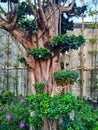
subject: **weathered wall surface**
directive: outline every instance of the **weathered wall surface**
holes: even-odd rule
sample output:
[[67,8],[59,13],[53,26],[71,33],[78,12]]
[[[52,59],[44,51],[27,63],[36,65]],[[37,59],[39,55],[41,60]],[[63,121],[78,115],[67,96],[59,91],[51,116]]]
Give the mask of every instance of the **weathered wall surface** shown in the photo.
[[[90,82],[91,74],[91,69],[96,68],[97,68],[96,73],[96,77],[98,82],[98,29],[93,30],[89,29],[85,29],[84,32],[84,36],[86,40],[86,41],[83,48],[83,54],[84,64],[84,68],[88,70],[89,71],[84,71],[84,78],[85,76],[84,83],[84,96],[88,96],[87,97],[91,96],[90,94],[91,80]],[[67,68],[74,69],[78,70],[76,69],[81,68],[80,63],[80,49],[76,50],[70,50],[69,54],[68,52],[69,58],[67,61],[69,63],[69,67]],[[76,95],[80,95],[80,86],[79,82],[73,86],[72,87],[72,93]],[[72,31],[67,32],[70,34],[74,34],[77,35],[81,34],[81,29],[75,29]],[[93,44],[89,42],[89,39],[93,38],[91,37],[96,37],[97,41],[96,39],[96,43]],[[89,52],[93,50],[92,49],[96,51],[96,55],[95,56],[94,54],[92,59],[92,54]],[[95,97],[97,97],[98,93],[98,89],[96,89],[95,92]],[[98,83],[97,81],[97,85],[98,87]]]
[[0,93],[3,90],[9,90],[15,92],[17,94],[28,94],[29,92],[29,85],[30,87],[29,78],[29,74],[25,68],[24,67],[24,66],[19,63],[18,58],[20,54],[19,50],[17,48],[13,42],[11,38],[8,33],[2,30],[0,32]]

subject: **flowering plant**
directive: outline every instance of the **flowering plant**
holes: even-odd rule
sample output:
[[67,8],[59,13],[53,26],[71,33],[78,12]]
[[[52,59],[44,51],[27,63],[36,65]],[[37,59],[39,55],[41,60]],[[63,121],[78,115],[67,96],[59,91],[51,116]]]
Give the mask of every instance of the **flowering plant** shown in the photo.
[[10,105],[8,104],[4,104],[6,105],[2,107],[4,108],[0,110],[0,130],[15,130],[13,129],[18,130],[22,130],[20,129],[28,130],[29,128],[29,121],[28,119],[30,114],[29,109],[29,107],[26,102],[25,99],[21,98],[19,99],[15,99],[15,101],[12,101]]
[[36,130],[42,130],[42,129],[44,126],[44,120],[49,121],[46,123],[49,128],[49,129],[53,127],[53,122],[55,122],[58,128],[58,126],[57,121],[58,123],[59,119],[62,119],[62,121],[59,127],[60,129],[61,130],[98,130],[98,110],[93,110],[92,107],[89,106],[84,99],[82,100],[75,97],[70,94],[66,94],[58,96],[50,97],[50,95],[45,93],[42,94],[39,94],[31,95],[24,97],[20,96],[22,97],[16,96],[18,97],[9,104],[6,104],[0,105],[1,109],[0,110],[0,130],[29,130],[29,128],[30,126],[34,128]]

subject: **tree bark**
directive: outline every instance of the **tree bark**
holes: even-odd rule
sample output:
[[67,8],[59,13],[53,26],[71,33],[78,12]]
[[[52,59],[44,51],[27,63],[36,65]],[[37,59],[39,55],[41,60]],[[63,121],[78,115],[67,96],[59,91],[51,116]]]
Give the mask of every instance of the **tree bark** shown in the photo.
[[36,94],[36,91],[33,85],[35,84],[35,72],[32,70],[28,71],[30,72],[30,93],[32,94]]

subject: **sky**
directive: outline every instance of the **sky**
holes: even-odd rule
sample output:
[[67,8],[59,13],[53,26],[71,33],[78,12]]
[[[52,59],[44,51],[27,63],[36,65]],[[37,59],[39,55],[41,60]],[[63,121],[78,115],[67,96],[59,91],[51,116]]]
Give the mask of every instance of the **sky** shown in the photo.
[[[94,10],[95,9],[95,5],[92,4],[92,1],[95,1],[93,0],[76,0],[77,4],[77,5],[81,6],[82,5],[81,1],[86,1],[84,2],[88,7],[88,9],[90,9]],[[92,17],[89,17],[87,13],[87,11],[85,15],[87,16],[84,18],[84,22],[92,22]],[[80,17],[75,17],[71,19],[75,22],[82,22],[82,18]],[[6,11],[6,4],[2,3],[3,4],[0,3],[1,6],[2,4],[2,6]],[[96,2],[96,8],[98,11],[98,0],[95,0]],[[70,1],[72,0],[68,0],[68,3],[72,2]],[[98,14],[97,16],[97,23],[98,21]]]
[[[92,1],[95,1],[93,0],[84,0],[85,1],[86,6],[87,4],[87,9],[90,10],[90,9],[93,10],[97,9],[98,11],[98,0],[95,0],[96,2],[96,8],[95,5],[92,4]],[[92,17],[88,16],[88,12],[85,13],[84,22],[92,22]],[[73,19],[75,23],[76,22],[82,22],[82,18],[80,16],[79,18],[75,18]],[[84,1],[82,0],[76,0],[79,5],[81,6],[81,2],[79,1]],[[97,15],[97,23],[98,21],[98,13]]]

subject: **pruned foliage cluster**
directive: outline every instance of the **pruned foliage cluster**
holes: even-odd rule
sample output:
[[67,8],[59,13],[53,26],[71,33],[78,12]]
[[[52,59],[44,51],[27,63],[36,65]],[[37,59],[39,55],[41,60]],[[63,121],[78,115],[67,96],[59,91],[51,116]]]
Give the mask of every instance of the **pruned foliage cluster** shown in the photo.
[[78,77],[78,73],[76,71],[72,71],[66,70],[68,71],[63,70],[61,71],[56,71],[53,76],[54,76],[54,79],[58,82],[62,84],[74,84],[74,82],[76,82]]
[[61,52],[65,52],[70,50],[71,49],[76,49],[74,50],[78,49],[82,44],[83,46],[83,44],[85,41],[84,37],[81,35],[77,36],[73,35],[69,36],[66,34],[62,35],[54,36],[50,44],[51,46],[55,51],[60,50]]

